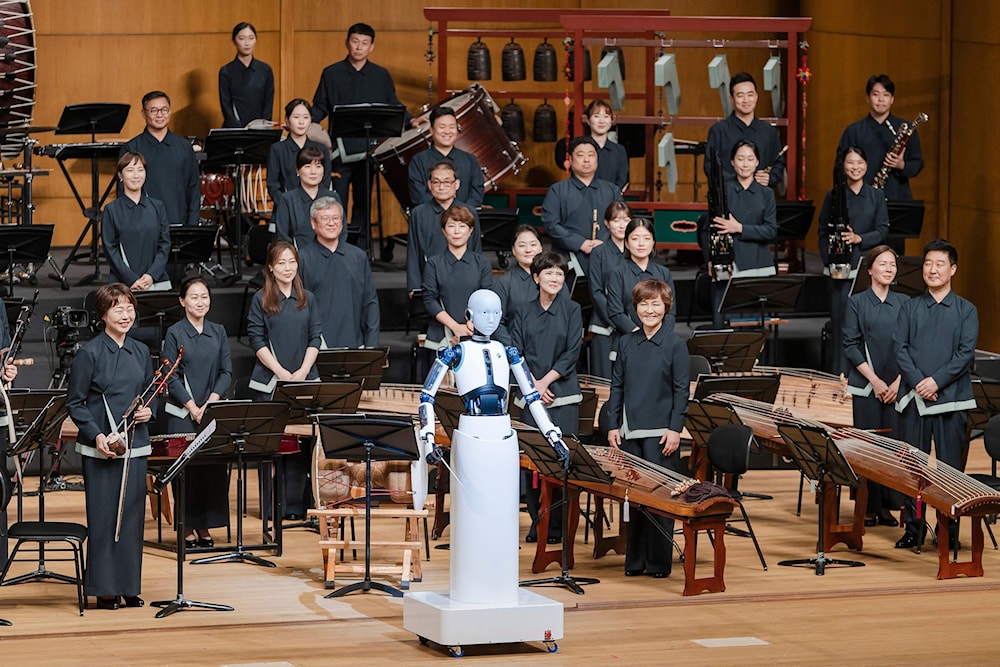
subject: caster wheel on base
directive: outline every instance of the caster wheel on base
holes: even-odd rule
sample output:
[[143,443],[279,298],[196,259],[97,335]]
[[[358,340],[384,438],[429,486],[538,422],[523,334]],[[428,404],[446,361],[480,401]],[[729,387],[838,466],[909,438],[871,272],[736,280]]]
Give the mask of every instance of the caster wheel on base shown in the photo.
[[421,646],[427,646],[429,642],[429,641],[426,637],[418,636],[418,640]]
[[551,642],[545,642],[546,649],[550,653],[556,653],[558,650],[558,644],[553,641]]
[[452,657],[456,658],[460,658],[464,656],[464,651],[461,646],[449,646],[448,650]]

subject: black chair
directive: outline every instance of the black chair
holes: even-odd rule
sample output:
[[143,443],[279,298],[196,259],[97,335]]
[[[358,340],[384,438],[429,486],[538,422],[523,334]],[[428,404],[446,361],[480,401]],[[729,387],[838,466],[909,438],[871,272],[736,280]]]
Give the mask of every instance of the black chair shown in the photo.
[[[1000,414],[991,417],[987,423],[983,435],[984,445],[987,453],[991,459],[991,474],[969,474],[970,477],[988,486],[996,491],[1000,492],[1000,479],[997,475],[997,464],[1000,459]],[[998,544],[991,527],[991,523],[996,523],[996,515],[992,515],[984,523],[996,551]]]
[[697,379],[700,375],[708,375],[712,374],[712,369],[710,361],[706,357],[699,355],[690,355],[689,377],[693,381]]
[[[739,506],[743,519],[728,519],[726,528],[727,532],[752,539],[755,548],[763,569],[767,570],[766,563],[742,501],[743,496],[738,489],[739,477],[748,471],[750,450],[753,439],[753,433],[750,427],[740,424],[731,424],[717,427],[709,437],[707,444],[707,452],[710,463],[715,471],[716,483],[725,486]],[[746,531],[733,528],[729,524],[734,522],[743,522],[746,526]],[[728,474],[730,483],[724,485],[724,479]]]
[[[8,537],[17,541],[0,576],[0,587],[35,580],[53,579],[75,584],[77,588],[79,614],[84,615],[85,598],[83,585],[85,566],[84,562],[83,545],[87,537],[87,528],[81,524],[69,522],[37,521],[20,521],[9,527]],[[44,561],[40,561],[38,556],[29,559],[37,562],[54,561],[73,561],[75,565],[75,577],[50,573],[41,564],[39,571],[7,580],[8,572],[22,546],[25,542],[38,544],[37,549],[25,549],[44,556]],[[72,558],[50,558],[49,553],[72,551]],[[69,548],[52,548],[46,546],[51,542],[62,542],[67,544]]]
[[251,292],[255,292],[263,288],[265,280],[263,272],[266,268],[268,247],[276,235],[268,229],[268,225],[258,225],[250,228],[246,236],[247,252],[251,262],[265,267],[250,279],[245,287],[241,304],[241,316],[237,336],[238,341],[246,332],[246,323]]

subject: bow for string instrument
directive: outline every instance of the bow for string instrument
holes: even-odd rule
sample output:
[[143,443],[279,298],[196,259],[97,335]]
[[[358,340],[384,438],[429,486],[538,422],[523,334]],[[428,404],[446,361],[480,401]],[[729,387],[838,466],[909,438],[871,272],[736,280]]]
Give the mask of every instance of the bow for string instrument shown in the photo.
[[131,457],[127,455],[129,447],[127,434],[135,428],[136,424],[134,417],[135,411],[149,406],[158,394],[165,392],[168,382],[179,366],[184,350],[182,345],[178,351],[176,359],[171,363],[169,359],[162,359],[160,367],[156,370],[150,383],[131,403],[113,433],[108,436],[106,444],[117,457],[125,454],[120,485],[114,542],[119,541]]

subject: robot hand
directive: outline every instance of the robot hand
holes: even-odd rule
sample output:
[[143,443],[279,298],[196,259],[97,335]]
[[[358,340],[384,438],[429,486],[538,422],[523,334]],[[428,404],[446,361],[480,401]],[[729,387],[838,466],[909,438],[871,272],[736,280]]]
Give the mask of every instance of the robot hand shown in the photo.
[[428,465],[435,466],[442,461],[444,457],[444,453],[443,449],[432,442],[430,445],[430,452],[424,457]]
[[570,452],[568,447],[563,440],[560,432],[558,428],[554,428],[545,434],[546,438],[555,451],[558,460],[564,469],[568,469],[570,461]]

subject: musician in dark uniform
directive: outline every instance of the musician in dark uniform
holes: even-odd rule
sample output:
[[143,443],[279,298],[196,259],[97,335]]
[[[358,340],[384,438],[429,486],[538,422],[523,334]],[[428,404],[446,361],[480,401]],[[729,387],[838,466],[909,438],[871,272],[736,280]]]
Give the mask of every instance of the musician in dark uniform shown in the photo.
[[590,347],[590,373],[595,376],[610,379],[611,375],[611,367],[612,335],[615,329],[609,312],[608,301],[608,286],[611,279],[623,266],[625,255],[625,232],[632,219],[630,207],[623,201],[616,201],[609,205],[604,214],[604,223],[609,235],[608,241],[594,249],[590,257],[590,272],[588,276],[593,308],[588,330],[591,334]]
[[443,160],[431,166],[427,180],[427,186],[432,195],[430,200],[414,206],[409,215],[406,262],[407,288],[410,296],[421,287],[423,271],[427,258],[439,254],[447,249],[447,243],[442,232],[442,217],[451,206],[456,204],[468,208],[474,216],[474,229],[468,245],[475,253],[482,253],[481,229],[475,207],[457,197],[457,193],[461,190],[463,182],[454,163],[447,160]]
[[[199,225],[201,192],[197,162],[190,141],[168,129],[171,112],[170,98],[163,91],[151,91],[142,97],[142,112],[146,125],[144,131],[124,144],[119,153],[120,158],[127,152],[142,154],[146,159],[147,178],[144,189],[149,196],[162,202],[167,214],[167,219],[170,225]],[[119,187],[119,197],[123,190]]]
[[608,101],[600,99],[595,99],[589,104],[584,112],[584,121],[589,129],[589,134],[596,144],[598,151],[598,165],[596,173],[597,178],[613,183],[620,191],[624,191],[629,182],[629,158],[625,147],[615,141],[611,141],[608,135],[615,122],[614,113]]
[[107,205],[103,212],[101,230],[103,247],[109,266],[109,283],[123,282],[135,291],[165,290],[171,287],[167,271],[170,249],[169,223],[164,205],[144,192],[143,187],[146,180],[146,160],[142,154],[127,152],[118,159],[117,174],[123,190],[122,195]]
[[433,170],[441,161],[449,161],[454,165],[456,176],[460,183],[455,197],[473,210],[482,205],[484,194],[484,177],[477,158],[472,154],[455,147],[459,132],[457,119],[453,109],[446,106],[439,106],[434,109],[429,116],[432,144],[429,148],[414,155],[408,166],[409,191],[411,203],[414,207],[420,204],[431,202],[434,198],[432,190],[428,185]]
[[[964,470],[967,411],[975,407],[971,378],[979,327],[978,312],[975,306],[952,291],[952,279],[958,269],[958,254],[954,246],[941,238],[925,244],[924,251],[923,278],[928,290],[910,301],[902,308],[893,336],[896,358],[902,378],[898,394],[896,410],[901,414],[901,440],[929,454],[933,437],[936,459],[961,471]],[[908,548],[918,545],[923,521],[916,518],[914,498],[908,498],[904,507],[906,533],[896,544],[896,548]],[[958,524],[953,521],[950,539],[953,547],[957,544]]]
[[[848,303],[842,341],[844,353],[850,366],[848,377],[847,392],[852,395],[853,424],[856,428],[888,431],[885,436],[899,438],[898,415],[895,409],[901,379],[891,337],[887,332],[894,330],[897,320],[909,297],[889,290],[897,271],[896,252],[886,245],[877,245],[867,253],[864,264],[872,282],[870,288],[851,297]],[[892,489],[868,480],[868,496],[866,526],[882,525],[893,526],[899,525],[890,512],[900,506],[900,500]]]
[[542,206],[542,222],[552,241],[552,248],[569,258],[569,268],[579,276],[586,273],[590,253],[607,238],[607,232],[597,217],[603,213],[611,202],[623,199],[621,192],[614,184],[596,177],[598,162],[597,144],[589,137],[576,137],[570,143],[571,176],[567,180],[552,184],[545,196]]
[[260,119],[271,120],[273,113],[274,87],[274,77],[270,66],[254,57],[257,36],[255,27],[247,22],[240,22],[232,29],[232,40],[236,49],[236,57],[220,69],[218,78],[220,103],[224,121],[223,128],[244,128],[252,121]]
[[[318,303],[314,295],[303,288],[298,274],[299,256],[293,245],[286,240],[276,240],[269,246],[264,288],[254,295],[248,316],[248,338],[257,358],[249,385],[257,400],[269,400],[279,380],[286,382],[319,381],[315,363],[321,343],[322,330]],[[305,514],[308,472],[311,462],[308,450],[284,457],[284,519],[300,520]],[[268,488],[265,483],[262,496],[263,512],[268,517],[270,506]]]
[[[624,245],[625,249],[624,258],[620,266],[609,278],[607,284],[607,311],[615,331],[612,336],[612,348],[622,335],[641,329],[641,321],[631,297],[635,285],[645,280],[660,280],[669,286],[672,295],[675,291],[671,273],[667,267],[654,261],[655,247],[654,227],[651,220],[644,218],[634,218],[626,227]],[[668,310],[663,323],[667,330],[673,331],[676,321],[676,316],[671,299],[671,306]]]
[[534,226],[523,224],[515,229],[512,252],[516,265],[494,281],[492,290],[500,297],[502,312],[501,323],[493,337],[508,346],[512,345],[509,327],[518,306],[522,303],[538,299],[538,286],[532,277],[531,270],[532,261],[543,249],[539,235]]
[[276,207],[285,192],[295,189],[300,185],[298,171],[297,158],[300,151],[307,146],[319,149],[323,154],[324,176],[319,185],[325,190],[331,190],[331,161],[329,149],[322,144],[309,138],[307,132],[311,123],[311,106],[307,100],[296,98],[285,105],[285,123],[289,134],[282,140],[270,145],[267,167],[267,191]]
[[[685,423],[689,390],[689,356],[686,344],[666,326],[665,319],[672,306],[672,292],[666,282],[645,279],[632,290],[632,301],[641,322],[641,328],[622,337],[613,370],[611,387],[607,407],[609,422],[613,427],[608,434],[609,444],[670,470],[680,470],[680,435]],[[667,577],[671,573],[673,520],[635,509],[628,525],[625,576],[649,575],[657,578]]]
[[324,151],[314,146],[306,146],[299,151],[296,157],[296,168],[299,184],[280,197],[273,212],[271,223],[277,238],[293,242],[297,248],[303,247],[314,240],[315,236],[311,223],[310,208],[319,197],[328,197],[340,201],[339,196],[323,184],[324,172]]
[[[714,217],[712,227],[720,232],[733,234],[734,277],[775,276],[776,270],[769,246],[777,234],[775,197],[771,189],[762,185],[756,178],[759,156],[758,147],[748,140],[738,140],[731,150],[731,162],[736,174],[736,180],[726,182],[728,204],[730,214],[728,218]],[[724,281],[712,281],[713,325],[717,329],[723,327],[723,317],[720,309],[728,282]],[[711,261],[709,243],[703,241],[702,245],[706,263]]]
[[894,82],[886,74],[872,75],[865,84],[869,114],[862,119],[847,126],[841,136],[838,147],[841,151],[849,146],[859,146],[868,157],[868,167],[863,181],[870,185],[883,165],[890,167],[889,176],[884,188],[885,198],[890,201],[913,200],[909,181],[920,173],[924,165],[918,132],[914,131],[904,150],[899,153],[888,153],[902,124],[913,122],[891,114],[895,88]]
[[[330,65],[323,70],[314,96],[312,113],[313,121],[319,123],[330,114],[335,106],[364,103],[376,103],[400,105],[392,78],[386,69],[369,61],[369,57],[374,49],[375,31],[369,24],[357,23],[348,28],[346,41],[347,55],[343,60]],[[350,222],[352,228],[358,229],[367,217],[371,191],[365,191],[364,170],[368,164],[366,157],[368,149],[363,138],[336,139],[333,135],[331,126],[331,138],[335,151],[333,170],[339,174],[334,187],[342,202],[348,202],[348,192],[353,181],[353,201]],[[360,238],[359,246],[367,248],[368,238]],[[406,113],[406,121],[412,118]]]
[[[101,287],[96,291],[95,307],[98,318],[104,322],[104,330],[82,346],[75,356],[68,383],[66,404],[69,414],[79,431],[76,448],[82,459],[85,488],[88,535],[84,588],[87,596],[97,596],[98,609],[118,609],[122,599],[126,607],[139,607],[144,604],[140,594],[147,458],[150,452],[147,424],[153,414],[150,407],[139,408],[133,413],[135,429],[126,433],[127,447],[124,456],[115,456],[108,442],[134,398],[142,394],[153,376],[148,346],[127,335],[135,322],[135,297],[125,284],[115,283]],[[122,510],[120,540],[115,540],[119,494],[126,456],[131,457]]]
[[[521,351],[527,367],[531,369],[535,386],[553,423],[565,434],[577,433],[579,429],[579,405],[582,399],[576,368],[582,346],[583,326],[580,306],[570,298],[563,288],[568,268],[564,259],[558,252],[546,251],[535,256],[531,264],[531,277],[538,286],[539,293],[536,299],[520,303],[516,308],[509,327],[513,346]],[[535,541],[540,491],[529,486],[526,495],[528,510],[532,523],[526,541]],[[561,514],[555,512],[550,515],[549,528],[547,538],[550,543],[557,541],[561,533]],[[534,426],[535,422],[529,411],[523,411],[521,418],[525,423]],[[523,408],[523,399],[519,399],[518,404]]]
[[[11,346],[11,334],[9,322],[5,308],[0,307],[0,353],[6,354]],[[8,553],[7,540],[8,516],[5,508],[0,508],[0,548],[0,562],[6,562]],[[5,448],[9,445],[8,422],[9,418],[6,414],[6,407],[0,403],[0,447]],[[8,386],[12,384],[17,374],[17,367],[10,363],[3,367],[0,378]],[[7,460],[0,454],[0,460]]]
[[842,234],[842,239],[851,248],[850,263],[850,278],[830,278],[829,237],[836,222],[833,218],[834,213],[833,190],[827,193],[821,209],[819,221],[819,248],[830,295],[832,344],[827,348],[831,351],[826,361],[828,369],[835,374],[847,373],[848,369],[842,346],[844,316],[850,292],[864,252],[886,242],[888,236],[889,220],[884,195],[864,182],[863,178],[868,166],[864,151],[856,146],[849,146],[843,154],[843,170],[846,176],[846,205],[849,222],[848,230]]
[[[774,187],[783,182],[785,171],[784,157],[778,158],[782,148],[780,137],[776,128],[754,115],[759,95],[754,77],[746,72],[738,72],[730,78],[729,89],[733,111],[727,118],[714,124],[709,130],[706,156],[717,152],[720,157],[731,153],[734,146],[741,141],[754,143],[758,152],[758,165],[753,176],[757,183],[766,187]],[[736,179],[736,172],[733,165],[723,162],[723,171],[727,181]],[[704,171],[707,176],[711,166],[707,158],[704,162]],[[771,171],[765,171],[769,165]]]
[[[205,319],[211,305],[211,294],[207,283],[200,275],[183,281],[179,290],[179,299],[186,316],[167,329],[163,347],[164,357],[175,360],[181,347],[184,351],[181,363],[169,384],[169,399],[165,406],[168,417],[167,432],[172,433],[193,433],[199,430],[207,404],[224,398],[232,381],[231,354],[226,330],[222,325]],[[227,525],[229,517],[229,476],[227,463],[197,463],[185,469],[185,546],[189,548],[215,546],[208,529]]]
[[348,348],[375,347],[379,344],[380,314],[378,298],[366,253],[355,246],[349,245],[342,236],[344,225],[344,213],[342,205],[334,197],[320,197],[312,205],[310,211],[315,240],[301,248],[299,273],[304,288],[314,296],[320,319],[322,332],[321,348]]

